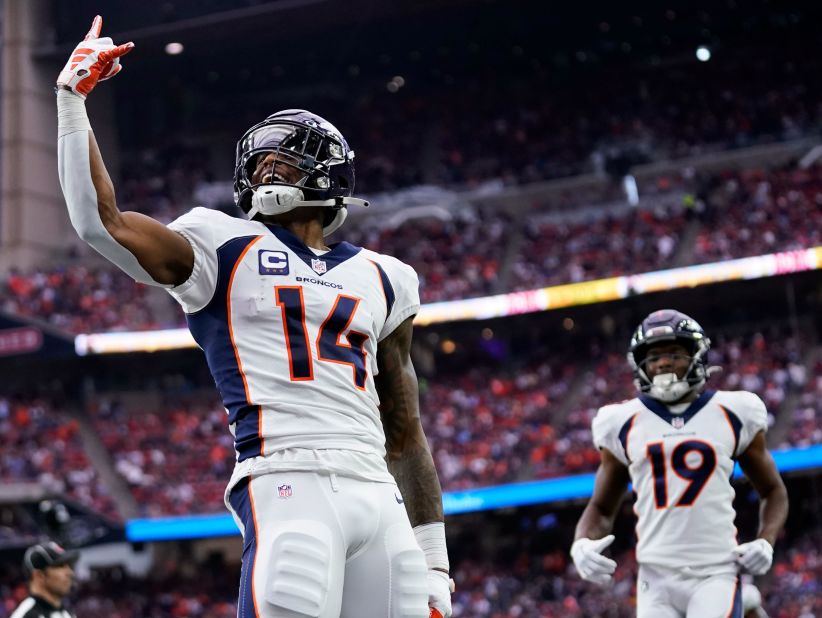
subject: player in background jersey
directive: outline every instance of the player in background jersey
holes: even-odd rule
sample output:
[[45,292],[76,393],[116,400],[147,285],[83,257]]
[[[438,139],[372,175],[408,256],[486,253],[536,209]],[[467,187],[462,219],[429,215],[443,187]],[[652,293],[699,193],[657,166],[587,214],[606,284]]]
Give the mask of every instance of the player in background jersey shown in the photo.
[[[660,310],[645,318],[633,334],[628,356],[640,395],[634,399],[600,408],[592,424],[594,442],[602,454],[592,496],[577,525],[571,555],[581,578],[600,584],[608,584],[617,565],[601,553],[613,542],[612,526],[630,480],[636,495],[638,580],[637,587],[637,614],[639,618],[742,618],[743,610],[739,572],[761,575],[771,567],[774,544],[788,514],[787,492],[766,446],[767,413],[764,404],[755,394],[744,391],[715,391],[704,389],[709,373],[705,360],[711,343],[697,322],[678,311]],[[757,538],[749,543],[737,544],[731,478],[736,461],[760,496],[760,524]]]
[[96,83],[120,72],[119,58],[133,49],[131,43],[115,46],[109,38],[100,38],[101,20],[98,16],[57,79],[59,176],[73,226],[87,243],[139,282],[165,287],[185,310],[191,332],[203,350],[224,403],[238,461],[226,491],[226,503],[243,533],[244,545],[239,604],[239,617],[382,617],[417,618],[451,615],[450,587],[440,485],[420,422],[416,376],[410,358],[413,318],[419,309],[418,280],[413,269],[395,259],[344,243],[327,246],[323,238],[344,223],[348,205],[368,205],[354,197],[354,154],[339,131],[321,117],[303,110],[279,111],[248,130],[237,144],[234,197],[249,219],[239,219],[198,207],[166,226],[144,215],[117,210],[114,191],[85,111],[84,100]]

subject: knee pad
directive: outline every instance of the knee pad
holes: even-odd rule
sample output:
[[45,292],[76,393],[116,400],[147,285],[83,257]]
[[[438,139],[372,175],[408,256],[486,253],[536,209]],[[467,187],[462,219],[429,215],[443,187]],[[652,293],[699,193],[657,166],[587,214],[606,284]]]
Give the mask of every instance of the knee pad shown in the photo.
[[278,609],[285,611],[287,616],[313,618],[320,617],[325,607],[329,588],[332,535],[330,529],[319,521],[292,521],[280,523],[280,529],[273,542],[271,558],[268,567],[265,595],[266,602]]
[[403,525],[398,524],[387,529],[385,537],[391,565],[391,618],[428,618],[427,564],[423,553],[417,544],[407,524]]

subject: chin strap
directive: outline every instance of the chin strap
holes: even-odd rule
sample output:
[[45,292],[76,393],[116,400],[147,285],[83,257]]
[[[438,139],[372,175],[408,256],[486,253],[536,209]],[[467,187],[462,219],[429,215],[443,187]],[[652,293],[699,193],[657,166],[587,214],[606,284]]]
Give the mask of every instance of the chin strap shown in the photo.
[[690,384],[687,380],[679,380],[675,373],[667,373],[665,374],[659,374],[655,376],[648,392],[651,397],[660,401],[668,403],[678,401],[694,389],[699,388],[706,383],[704,379],[694,384]]
[[269,215],[277,215],[285,213],[299,207],[335,207],[341,209],[348,205],[367,207],[371,204],[366,200],[358,198],[340,196],[323,200],[305,200],[303,191],[298,186],[268,185],[262,185],[254,189],[251,200],[251,206],[247,214],[250,220],[258,214]]
[[324,200],[319,200],[301,201],[295,202],[295,207],[314,206],[327,206],[331,207],[336,206],[340,207],[350,205],[356,205],[366,207],[370,207],[370,202],[359,198],[349,197],[337,197]]

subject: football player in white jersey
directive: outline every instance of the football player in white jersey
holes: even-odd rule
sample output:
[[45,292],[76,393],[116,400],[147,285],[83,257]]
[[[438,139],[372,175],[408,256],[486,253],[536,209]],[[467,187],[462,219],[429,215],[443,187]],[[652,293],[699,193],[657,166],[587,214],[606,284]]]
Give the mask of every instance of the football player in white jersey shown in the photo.
[[[771,567],[774,542],[788,515],[787,492],[764,442],[768,418],[764,404],[755,394],[743,391],[714,391],[704,388],[709,374],[705,359],[711,343],[699,325],[691,318],[675,310],[660,310],[649,315],[634,332],[628,355],[640,395],[634,399],[600,408],[592,422],[593,440],[602,453],[593,494],[578,523],[571,554],[580,577],[601,584],[608,584],[617,565],[602,553],[613,541],[612,526],[630,480],[636,495],[638,580],[637,589],[637,615],[641,618],[742,618],[739,572],[761,575]],[[744,544],[737,544],[731,477],[737,460],[761,498],[759,537]]]
[[378,617],[418,618],[452,615],[440,484],[419,418],[417,381],[410,357],[413,318],[419,308],[418,283],[414,269],[394,259],[343,242],[327,247],[323,238],[344,223],[348,205],[368,205],[351,196],[354,186],[353,154],[340,132],[323,118],[301,109],[275,113],[243,134],[236,151],[235,199],[249,219],[239,219],[198,207],[166,226],[144,215],[118,211],[113,188],[89,124],[83,101],[98,81],[120,72],[119,58],[133,48],[131,43],[117,46],[101,36],[99,15],[57,79],[59,173],[72,224],[85,241],[139,282],[165,287],[184,308],[192,334],[203,350],[228,414],[229,427],[235,439],[236,467],[226,491],[226,504],[243,532],[244,545],[239,604],[239,617]]

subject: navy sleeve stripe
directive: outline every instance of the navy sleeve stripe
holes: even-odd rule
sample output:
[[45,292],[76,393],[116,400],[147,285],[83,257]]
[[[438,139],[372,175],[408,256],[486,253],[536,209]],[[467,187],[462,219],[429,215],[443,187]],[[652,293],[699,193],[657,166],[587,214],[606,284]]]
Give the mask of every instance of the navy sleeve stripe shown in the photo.
[[380,279],[386,302],[386,307],[387,311],[386,316],[386,321],[391,313],[395,299],[395,293],[392,285],[387,275],[381,265],[376,262],[377,261],[370,260],[377,269]]
[[203,309],[187,316],[188,325],[193,337],[204,351],[208,365],[229,415],[228,420],[230,425],[234,425],[235,445],[239,461],[262,454],[264,446],[260,430],[261,409],[249,400],[245,377],[233,339],[230,323],[229,297],[233,273],[245,254],[261,236],[247,236],[235,238],[221,246],[217,251],[219,265],[216,292],[211,302]]
[[637,414],[633,414],[623,425],[620,430],[618,435],[620,443],[621,443],[624,451],[626,459],[630,462],[630,458],[628,454],[628,440],[629,434],[631,430]]
[[734,437],[734,445],[732,455],[735,459],[738,456],[737,451],[742,427],[742,423],[739,417],[732,411],[727,409],[723,406],[719,405],[726,417],[732,430]]

